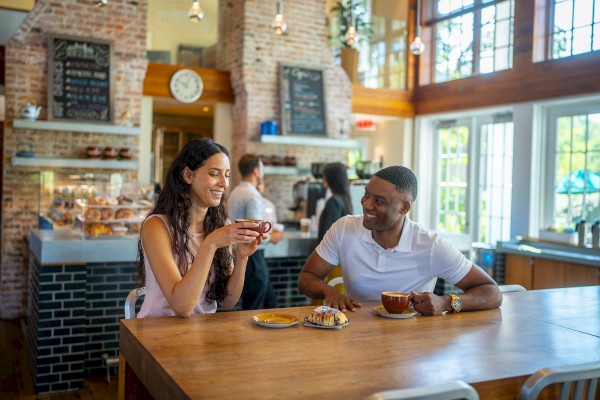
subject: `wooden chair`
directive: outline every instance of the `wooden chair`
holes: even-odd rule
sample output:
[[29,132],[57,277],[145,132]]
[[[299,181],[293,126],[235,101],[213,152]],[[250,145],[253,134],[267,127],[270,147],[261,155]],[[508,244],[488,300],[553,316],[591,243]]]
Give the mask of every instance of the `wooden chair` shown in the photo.
[[[595,394],[600,376],[600,361],[590,363],[541,369],[529,377],[523,385],[519,394],[519,400],[535,400],[543,389],[553,384],[560,384],[560,392],[559,399],[564,400],[571,399],[575,400],[582,399],[591,400],[595,399]],[[574,385],[573,396],[570,398],[572,382]]]
[[511,284],[507,285],[499,285],[500,291],[501,293],[510,292],[515,292],[526,291],[527,289],[520,285],[516,284]]
[[470,385],[462,381],[452,381],[446,383],[421,387],[393,390],[378,392],[371,395],[365,400],[455,400],[459,399],[474,400],[479,400],[479,396],[476,390]]
[[[128,295],[125,301],[124,306],[124,311],[125,319],[130,319],[136,317],[136,302],[140,297],[145,295],[146,291],[146,287],[141,287],[132,290]],[[119,361],[119,355],[109,356],[106,352],[102,355],[107,371],[107,378],[109,385],[111,380],[110,375],[110,368],[113,366],[118,365]]]

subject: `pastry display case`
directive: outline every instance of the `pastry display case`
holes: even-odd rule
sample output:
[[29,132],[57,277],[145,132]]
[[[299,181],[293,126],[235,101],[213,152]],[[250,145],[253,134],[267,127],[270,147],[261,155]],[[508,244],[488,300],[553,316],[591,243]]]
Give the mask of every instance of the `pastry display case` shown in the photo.
[[87,239],[95,239],[138,236],[143,219],[152,207],[153,203],[141,197],[138,185],[124,182],[120,173],[102,174],[87,173],[83,174],[65,174],[52,171],[41,171],[40,176],[40,228],[57,229],[70,229],[80,233]]

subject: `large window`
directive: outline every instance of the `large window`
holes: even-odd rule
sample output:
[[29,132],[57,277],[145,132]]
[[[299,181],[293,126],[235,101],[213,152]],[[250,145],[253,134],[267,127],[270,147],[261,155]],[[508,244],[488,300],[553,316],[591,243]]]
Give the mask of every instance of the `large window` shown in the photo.
[[549,114],[548,122],[550,135],[548,143],[549,149],[548,153],[554,155],[548,159],[547,195],[552,201],[544,222],[560,230],[568,227],[573,227],[579,219],[585,219],[588,223],[600,217],[600,105],[589,105],[584,107],[572,108],[563,107],[552,110]]
[[[430,158],[426,153],[431,151],[431,146],[435,148],[435,158],[431,161],[434,166],[434,179],[430,182],[421,174],[425,179],[422,183],[429,186],[425,191],[426,201],[431,200],[428,226],[447,237],[460,248],[469,248],[472,242],[479,242],[494,244],[499,240],[510,240],[510,225],[512,188],[513,130],[512,114],[500,114],[469,117],[453,120],[432,121],[431,138],[425,138],[418,157]],[[429,135],[423,132],[419,135]]]
[[406,89],[407,47],[407,29],[406,20],[394,18],[394,13],[404,15],[405,13],[398,10],[405,3],[399,2],[394,8],[394,2],[385,2],[374,0],[370,2],[371,8],[371,27],[373,33],[369,41],[361,42],[359,46],[360,59],[358,67],[359,83],[365,87],[376,88],[385,88],[399,90]]
[[600,50],[600,0],[549,0],[552,4],[552,26],[550,30],[551,38],[551,57],[556,59],[593,51]]
[[424,6],[431,4],[431,8],[424,8],[426,12],[426,25],[432,28],[436,46],[432,46],[434,66],[433,77],[433,82],[443,82],[479,74],[484,74],[511,68],[513,61],[514,15],[514,0],[437,0],[423,2]]

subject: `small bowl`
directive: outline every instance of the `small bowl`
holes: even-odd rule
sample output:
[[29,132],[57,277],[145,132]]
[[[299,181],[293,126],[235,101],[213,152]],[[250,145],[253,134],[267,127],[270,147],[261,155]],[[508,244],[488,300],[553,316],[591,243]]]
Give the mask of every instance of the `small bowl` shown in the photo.
[[94,146],[88,146],[86,149],[86,154],[88,158],[99,158],[101,155],[101,151],[98,147]]
[[126,160],[130,160],[132,157],[132,152],[130,148],[121,148],[119,151],[119,158]]
[[119,152],[118,152],[117,148],[108,146],[110,147],[108,147],[105,148],[103,154],[105,159],[115,159],[118,155]]

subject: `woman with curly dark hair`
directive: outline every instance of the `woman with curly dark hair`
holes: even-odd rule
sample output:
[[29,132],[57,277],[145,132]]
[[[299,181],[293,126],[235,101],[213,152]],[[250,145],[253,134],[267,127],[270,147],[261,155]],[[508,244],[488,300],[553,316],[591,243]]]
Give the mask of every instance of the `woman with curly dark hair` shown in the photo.
[[258,224],[249,222],[230,224],[223,203],[224,192],[229,187],[230,161],[227,149],[211,140],[203,138],[188,142],[170,166],[164,186],[160,192],[155,207],[144,220],[138,245],[139,260],[138,267],[139,278],[142,286],[146,285],[146,294],[138,317],[176,316],[187,317],[193,314],[215,312],[218,304],[225,309],[232,309],[239,299],[243,286],[248,255],[252,255],[267,236],[254,231]]

